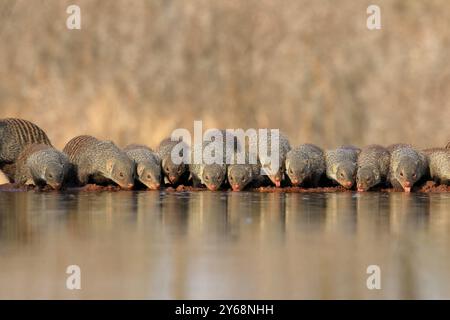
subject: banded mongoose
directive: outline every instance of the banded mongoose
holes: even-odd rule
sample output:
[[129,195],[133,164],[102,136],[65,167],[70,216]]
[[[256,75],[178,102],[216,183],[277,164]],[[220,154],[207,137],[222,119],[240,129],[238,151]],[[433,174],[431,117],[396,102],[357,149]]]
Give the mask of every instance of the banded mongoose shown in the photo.
[[450,185],[450,150],[446,148],[434,148],[430,149],[423,150],[427,158],[429,167],[429,172],[432,179],[437,183]]
[[[227,172],[227,162],[231,160],[237,149],[237,146],[231,146],[226,143],[226,137],[227,133],[223,130],[219,130],[223,140],[221,141],[203,141],[201,146],[194,145],[191,149],[191,163],[189,167],[191,174],[193,186],[197,187],[203,184],[210,190],[213,191],[217,190],[225,183]],[[220,159],[215,160],[216,155],[215,151],[220,149],[222,147]],[[195,155],[196,151],[200,154]]]
[[304,184],[309,184],[315,187],[318,187],[320,179],[324,175],[326,170],[325,157],[323,150],[317,146],[312,144],[303,144],[292,149],[287,153],[285,165],[286,167],[286,172],[293,186],[296,186]]
[[14,182],[20,184],[33,184],[36,186],[41,187],[48,185],[57,190],[62,188],[66,180],[71,165],[67,156],[63,153],[48,145],[40,144],[30,144],[25,147],[19,155],[15,163],[15,169]]
[[267,175],[270,180],[276,187],[280,187],[285,178],[285,162],[287,153],[290,151],[291,147],[288,139],[286,135],[280,132],[279,131],[278,150],[278,168],[272,168],[271,159],[272,158],[271,151],[271,144],[273,136],[270,129],[266,137],[258,136],[258,143],[263,142],[267,137],[267,149],[266,154],[261,153],[261,148],[258,148],[258,157],[261,163],[263,170]]
[[415,150],[411,147],[407,145],[402,145],[395,147],[391,153],[389,176],[390,182],[394,188],[401,188],[406,192],[410,192],[413,185],[423,177],[428,172],[428,164],[425,155],[421,152]]
[[51,145],[50,141],[44,131],[36,125],[26,120],[13,118],[0,119],[0,166],[16,161],[19,154],[23,149],[27,145],[35,143]]
[[326,174],[328,178],[335,181],[347,189],[351,189],[355,183],[357,163],[357,158],[360,151],[358,148],[354,147],[347,146],[343,146],[333,150],[329,150],[325,152]]
[[253,153],[248,150],[244,150],[245,154],[244,163],[238,163],[236,156],[233,163],[228,165],[227,170],[227,179],[233,191],[240,191],[251,185],[258,185],[261,181],[261,166],[258,160],[256,153]]
[[412,147],[412,145],[411,144],[403,143],[395,143],[397,144],[392,144],[387,146],[386,149],[391,153],[395,150],[402,147]]
[[73,172],[79,184],[83,185],[87,184],[90,180],[97,183],[103,182],[104,179],[113,181],[121,187],[127,189],[131,189],[134,184],[134,180],[135,166],[133,161],[111,141],[102,141],[87,135],[82,135],[74,138],[67,143],[63,151],[68,155],[69,159],[73,165]]
[[137,178],[140,182],[149,188],[149,189],[156,190],[160,188],[161,180],[161,161],[159,157],[153,150],[148,147],[144,145],[133,144],[125,147],[124,150],[129,157],[131,159],[135,162],[136,166],[136,170]]
[[379,145],[370,145],[363,148],[358,156],[357,165],[357,177],[356,175],[357,190],[361,192],[366,191],[379,184],[386,182],[389,171],[390,159],[390,154],[387,149]]
[[188,165],[185,160],[179,164],[175,164],[172,160],[172,151],[175,146],[179,145],[180,149],[179,152],[179,156],[184,158],[186,155],[183,154],[183,149],[188,150],[187,144],[182,141],[172,141],[171,138],[167,138],[162,140],[157,149],[157,154],[161,160],[162,173],[164,176],[164,181],[169,184],[173,185],[181,183],[185,183],[189,176],[188,169]]

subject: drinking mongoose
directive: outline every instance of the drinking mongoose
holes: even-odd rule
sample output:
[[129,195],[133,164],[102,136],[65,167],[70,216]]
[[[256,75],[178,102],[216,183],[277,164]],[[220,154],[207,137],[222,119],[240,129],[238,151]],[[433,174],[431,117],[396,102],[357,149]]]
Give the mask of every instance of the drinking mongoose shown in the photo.
[[441,184],[445,184],[450,185],[450,150],[446,148],[434,148],[430,149],[423,150],[427,158],[430,172],[429,172],[432,179],[437,182]]
[[63,151],[68,155],[69,159],[73,165],[73,172],[79,184],[83,185],[87,184],[90,180],[97,183],[101,183],[106,179],[107,181],[111,180],[123,188],[127,189],[131,189],[134,184],[135,163],[111,141],[103,141],[99,140],[94,137],[86,135],[82,135],[74,138],[67,143]]
[[[204,184],[209,190],[214,191],[219,189],[225,181],[227,172],[226,153],[232,154],[234,150],[223,143],[223,149],[220,163],[213,163],[213,161],[207,161],[207,157],[215,157],[214,145],[217,141],[203,141],[201,148],[201,159],[196,164],[196,158],[194,154],[196,151],[196,147],[194,146],[191,153],[191,163],[189,167],[194,188]],[[207,148],[214,151],[209,154],[204,149]]]
[[67,156],[63,153],[48,145],[42,144],[31,144],[26,146],[19,155],[15,163],[14,162],[15,167],[14,182],[20,184],[32,184],[36,186],[41,187],[48,185],[57,191],[62,188],[65,182],[71,165]]
[[26,120],[13,118],[0,119],[0,166],[5,164],[12,163],[16,160],[19,154],[23,149],[27,145],[35,143],[51,145],[50,141],[44,131],[36,125]]
[[258,137],[259,142],[261,142],[261,139],[267,138],[267,150],[266,154],[261,153],[261,148],[258,148],[258,157],[261,163],[263,169],[272,183],[277,187],[280,187],[285,178],[285,162],[287,154],[291,148],[289,141],[286,135],[280,132],[279,134],[278,149],[278,168],[273,168],[271,161],[272,156],[271,151],[271,143],[273,137],[269,129],[267,137]]
[[423,153],[415,150],[411,147],[407,145],[395,148],[391,154],[389,176],[389,180],[394,188],[401,188],[406,192],[410,192],[413,185],[423,177],[428,172],[428,165],[426,157]]
[[325,158],[323,150],[317,146],[312,144],[303,144],[292,149],[287,153],[285,162],[286,172],[293,186],[296,186],[308,183],[315,187],[318,187],[320,179],[324,174],[326,170]]
[[186,143],[182,141],[172,141],[171,138],[167,138],[162,140],[157,149],[157,154],[161,160],[162,173],[164,177],[165,182],[174,185],[178,183],[185,183],[189,175],[188,170],[188,165],[184,161],[179,164],[175,164],[172,160],[171,154],[174,147],[180,143],[184,145],[184,148],[180,148],[179,156],[184,158],[183,149],[188,151],[188,147]]
[[359,148],[353,147],[343,146],[333,150],[329,150],[325,152],[326,174],[328,178],[335,181],[347,189],[351,189],[355,183],[356,170],[357,166],[357,159],[359,152]]
[[[253,154],[248,151],[250,150],[245,150],[245,163],[238,163],[236,157],[235,158],[233,163],[227,166],[227,178],[230,185],[233,191],[240,191],[251,185],[258,184],[261,180],[261,166],[257,158],[257,154]],[[256,163],[252,163],[255,159]],[[250,154],[254,155],[251,158]]]
[[370,145],[362,149],[361,153],[358,155],[357,166],[357,177],[356,175],[357,190],[361,192],[366,191],[375,186],[381,183],[385,183],[389,172],[390,158],[390,154],[387,149],[379,145]]
[[124,150],[127,155],[135,162],[136,166],[136,172],[138,181],[148,187],[149,189],[156,190],[160,188],[161,178],[161,161],[159,157],[153,150],[148,147],[144,145],[133,144],[125,147]]

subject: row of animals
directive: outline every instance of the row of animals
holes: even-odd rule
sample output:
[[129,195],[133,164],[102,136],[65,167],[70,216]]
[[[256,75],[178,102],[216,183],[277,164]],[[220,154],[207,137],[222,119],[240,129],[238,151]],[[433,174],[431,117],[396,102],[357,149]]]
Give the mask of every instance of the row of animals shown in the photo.
[[[360,149],[353,146],[342,146],[336,149],[324,151],[315,145],[305,144],[292,148],[286,136],[281,133],[279,137],[279,169],[269,175],[261,175],[261,164],[233,164],[229,165],[209,164],[175,164],[171,158],[172,149],[178,144],[168,138],[162,141],[156,151],[142,145],[130,145],[121,150],[112,141],[102,141],[87,135],[78,136],[69,141],[62,152],[55,149],[44,131],[34,124],[26,120],[9,118],[0,120],[0,168],[8,177],[12,181],[19,184],[47,185],[57,190],[68,184],[84,185],[91,182],[99,184],[114,183],[125,189],[141,186],[151,189],[159,189],[162,183],[172,185],[192,183],[194,187],[205,186],[211,190],[217,190],[228,183],[235,192],[250,187],[274,184],[277,188],[288,183],[295,186],[318,187],[327,180],[349,189],[355,188],[359,191],[366,191],[378,185],[389,185],[407,192],[420,180],[431,179],[443,184],[450,184],[450,144],[445,148],[434,148],[419,151],[406,144],[395,144],[386,148],[378,145],[371,145]],[[209,143],[205,141],[203,148]]]

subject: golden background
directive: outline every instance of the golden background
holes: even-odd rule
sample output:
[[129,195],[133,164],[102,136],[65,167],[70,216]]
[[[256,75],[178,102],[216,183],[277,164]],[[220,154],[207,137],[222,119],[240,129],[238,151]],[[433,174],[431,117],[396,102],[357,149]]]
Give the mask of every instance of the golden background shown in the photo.
[[[445,145],[449,139],[450,91],[449,49],[450,45],[450,1],[410,1],[406,0],[380,1],[382,30],[371,31],[366,28],[367,8],[374,1],[296,1],[255,0],[129,1],[17,1],[1,0],[0,7],[0,118],[19,117],[31,120],[46,130],[53,143],[60,148],[72,137],[79,134],[89,134],[114,140],[121,146],[130,143],[144,143],[154,146],[174,129],[182,127],[192,130],[194,120],[203,120],[205,127],[238,128],[279,128],[288,134],[293,144],[311,142],[327,147],[348,143],[356,144],[408,142],[420,147]],[[81,9],[82,30],[66,29],[67,5],[78,4]]]

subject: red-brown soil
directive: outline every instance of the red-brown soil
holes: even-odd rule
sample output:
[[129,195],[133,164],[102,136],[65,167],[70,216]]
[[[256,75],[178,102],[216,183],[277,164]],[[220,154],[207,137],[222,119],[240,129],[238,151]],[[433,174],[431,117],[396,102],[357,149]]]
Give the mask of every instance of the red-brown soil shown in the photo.
[[[287,193],[304,193],[337,192],[354,192],[354,190],[348,190],[340,186],[326,187],[311,188],[293,187],[289,186],[285,187],[277,188],[273,186],[266,186],[264,187],[253,188],[246,190],[248,191],[264,193],[278,193],[282,192]],[[413,187],[413,192],[430,193],[441,193],[450,192],[450,186],[446,185],[439,185],[432,181],[428,181],[422,185]],[[55,190],[48,186],[41,188],[29,185],[27,186],[10,183],[6,184],[0,185],[0,191],[18,192],[29,191],[39,191],[50,192]],[[64,190],[69,191],[90,192],[115,191],[120,191],[125,190],[118,186],[112,185],[102,186],[93,184],[89,184],[82,187],[69,187]],[[179,185],[175,188],[171,187],[161,189],[168,192],[188,192],[207,191],[207,188],[198,188],[190,186]],[[402,190],[390,188],[375,188],[372,192],[402,192]]]

